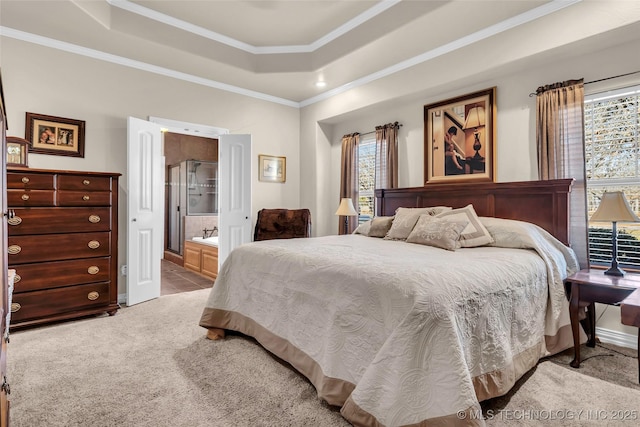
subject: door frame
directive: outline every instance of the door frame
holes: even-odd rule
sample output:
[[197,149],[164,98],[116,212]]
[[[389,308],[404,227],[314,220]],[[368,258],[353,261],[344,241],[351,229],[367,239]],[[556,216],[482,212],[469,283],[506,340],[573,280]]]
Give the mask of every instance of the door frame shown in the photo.
[[148,116],[148,121],[155,123],[161,126],[162,131],[168,131],[172,133],[188,135],[209,138],[217,138],[223,134],[229,134],[229,129],[205,125],[197,124],[152,116]]
[[[221,135],[229,133],[229,129],[217,127],[186,122],[150,116],[145,121],[159,125],[162,132],[168,131],[173,133],[210,138],[217,138]],[[160,180],[156,184],[154,192],[158,191],[165,197],[165,185],[164,180]],[[125,293],[118,296],[118,302],[125,305],[127,300],[128,284]],[[162,145],[161,149],[164,157],[164,138],[162,138]],[[129,237],[127,232],[127,242]],[[129,204],[129,200],[127,200],[127,205]],[[127,265],[127,259],[124,264]],[[166,170],[166,163],[164,167]]]

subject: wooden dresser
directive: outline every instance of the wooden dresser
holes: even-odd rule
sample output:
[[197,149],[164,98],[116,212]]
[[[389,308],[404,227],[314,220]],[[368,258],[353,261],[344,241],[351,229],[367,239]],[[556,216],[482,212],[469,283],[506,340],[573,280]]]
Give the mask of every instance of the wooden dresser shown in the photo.
[[119,307],[117,299],[118,178],[120,174],[19,168],[7,168],[7,203],[11,214],[8,223],[8,268],[15,269],[14,290],[11,308],[11,329],[106,312],[112,316]]

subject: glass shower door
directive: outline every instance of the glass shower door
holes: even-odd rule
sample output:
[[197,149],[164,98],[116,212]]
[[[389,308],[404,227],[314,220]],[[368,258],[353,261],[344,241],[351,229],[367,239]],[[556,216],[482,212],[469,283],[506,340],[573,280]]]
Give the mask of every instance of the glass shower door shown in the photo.
[[179,254],[181,253],[181,226],[180,203],[180,180],[181,166],[179,165],[170,166],[169,171],[169,187],[168,192],[169,196],[168,235],[168,249]]

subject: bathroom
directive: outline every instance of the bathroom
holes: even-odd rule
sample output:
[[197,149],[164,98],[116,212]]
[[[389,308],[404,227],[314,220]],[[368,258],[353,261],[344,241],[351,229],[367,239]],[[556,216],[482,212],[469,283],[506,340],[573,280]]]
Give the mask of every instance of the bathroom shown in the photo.
[[166,132],[164,137],[166,173],[165,210],[165,244],[164,259],[185,267],[193,267],[192,262],[185,266],[185,242],[189,242],[189,253],[194,252],[192,242],[198,243],[197,248],[206,245],[210,250],[205,250],[209,255],[214,248],[217,263],[218,212],[218,167],[217,163],[218,147],[218,140]]

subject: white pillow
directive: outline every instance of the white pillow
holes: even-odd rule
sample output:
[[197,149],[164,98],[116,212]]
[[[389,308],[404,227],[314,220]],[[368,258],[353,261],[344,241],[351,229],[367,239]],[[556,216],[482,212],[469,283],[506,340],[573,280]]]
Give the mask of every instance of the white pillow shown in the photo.
[[460,247],[459,237],[462,231],[468,225],[469,221],[465,220],[461,221],[422,214],[419,218],[415,226],[405,241],[409,243],[415,243],[432,246],[453,251]]
[[486,228],[484,226],[477,215],[472,205],[470,204],[465,207],[444,212],[435,215],[439,218],[445,218],[451,221],[457,221],[461,222],[465,221],[469,222],[460,235],[460,243],[462,247],[472,247],[483,246],[494,242],[493,238]]
[[407,208],[401,207],[397,208],[391,227],[384,238],[388,240],[405,240],[410,234],[419,218],[423,214],[427,214],[433,216],[451,209],[450,207],[440,206],[435,207],[415,208]]

